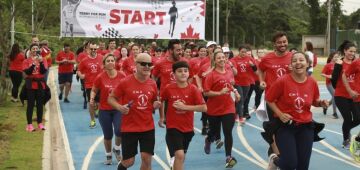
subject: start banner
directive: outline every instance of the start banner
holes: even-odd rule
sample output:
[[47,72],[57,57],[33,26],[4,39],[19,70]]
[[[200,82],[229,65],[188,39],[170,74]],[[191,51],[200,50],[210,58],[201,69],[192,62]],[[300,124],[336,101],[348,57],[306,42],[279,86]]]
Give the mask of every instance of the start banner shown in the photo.
[[204,39],[205,35],[205,12],[206,0],[61,0],[61,37],[86,37],[109,38],[128,38],[151,39]]

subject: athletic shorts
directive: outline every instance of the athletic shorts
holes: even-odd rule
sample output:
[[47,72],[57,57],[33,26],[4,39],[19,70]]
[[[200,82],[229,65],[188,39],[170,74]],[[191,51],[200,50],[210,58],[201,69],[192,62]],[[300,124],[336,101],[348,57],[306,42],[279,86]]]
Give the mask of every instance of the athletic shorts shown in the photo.
[[182,132],[174,128],[169,128],[171,129],[167,129],[166,136],[166,141],[169,151],[170,152],[174,152],[174,153],[170,155],[174,155],[177,150],[184,150],[184,153],[186,153],[190,143],[194,135],[194,133],[193,131],[189,132]]
[[[93,89],[89,88],[87,90],[86,88],[86,93],[88,101],[90,101],[90,97],[91,91]],[[98,92],[95,97],[94,100],[94,101],[98,103],[100,98],[100,96],[99,92]]]
[[131,158],[135,156],[138,152],[137,147],[138,149],[138,142],[140,146],[140,152],[145,152],[154,155],[155,137],[155,131],[153,128],[153,130],[142,132],[121,132],[122,143],[121,148],[122,148],[122,152],[123,160],[126,160]]
[[72,73],[60,73],[59,72],[58,77],[59,84],[63,84],[67,82],[70,83],[72,83],[73,75]]

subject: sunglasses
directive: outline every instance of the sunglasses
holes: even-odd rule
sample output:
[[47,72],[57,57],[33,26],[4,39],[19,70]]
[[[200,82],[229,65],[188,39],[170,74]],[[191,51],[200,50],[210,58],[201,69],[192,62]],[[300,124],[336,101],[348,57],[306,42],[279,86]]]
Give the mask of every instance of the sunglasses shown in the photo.
[[94,48],[90,48],[91,51],[96,51],[98,49]]
[[150,67],[153,66],[153,63],[149,62],[137,62],[139,65],[140,63],[140,65],[145,67],[146,66]]

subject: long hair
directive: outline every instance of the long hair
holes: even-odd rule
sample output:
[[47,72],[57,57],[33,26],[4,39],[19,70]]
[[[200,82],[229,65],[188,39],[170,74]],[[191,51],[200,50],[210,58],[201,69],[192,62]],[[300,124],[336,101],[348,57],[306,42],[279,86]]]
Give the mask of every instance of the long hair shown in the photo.
[[13,61],[15,58],[21,51],[20,52],[20,47],[18,43],[14,43],[16,44],[13,44],[11,51],[9,55],[10,61]]
[[343,57],[345,54],[345,52],[343,51],[347,50],[352,47],[356,47],[356,45],[350,41],[348,40],[344,40],[344,41],[338,48],[338,50]]

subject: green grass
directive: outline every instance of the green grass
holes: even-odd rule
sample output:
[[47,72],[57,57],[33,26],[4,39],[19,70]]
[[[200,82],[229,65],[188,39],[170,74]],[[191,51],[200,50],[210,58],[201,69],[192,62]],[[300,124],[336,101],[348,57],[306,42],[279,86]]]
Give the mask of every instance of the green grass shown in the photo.
[[312,75],[318,82],[321,81],[325,81],[325,78],[321,76],[321,72],[324,66],[324,65],[317,64],[315,68],[314,67],[314,71]]
[[[25,131],[26,121],[26,112],[25,114],[26,107],[22,107],[20,103],[14,103],[6,101],[4,105],[0,107],[0,169],[17,169],[21,170],[26,169],[42,169],[42,156],[43,136],[43,132],[38,131],[30,133]],[[35,117],[36,113],[32,116]],[[36,126],[36,122],[34,125]]]

